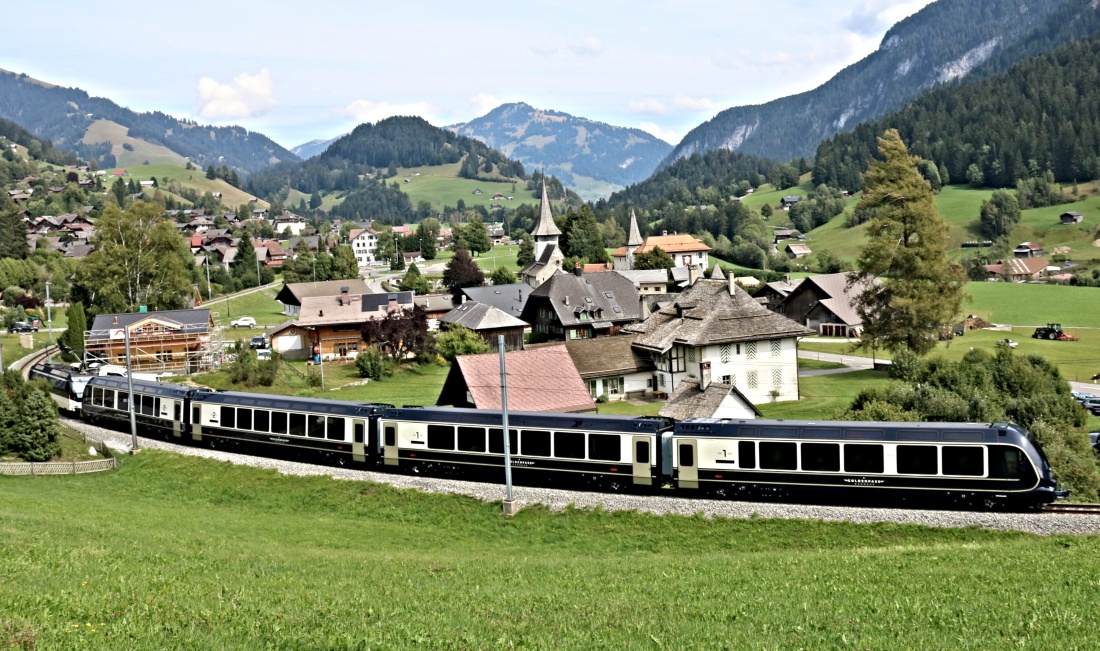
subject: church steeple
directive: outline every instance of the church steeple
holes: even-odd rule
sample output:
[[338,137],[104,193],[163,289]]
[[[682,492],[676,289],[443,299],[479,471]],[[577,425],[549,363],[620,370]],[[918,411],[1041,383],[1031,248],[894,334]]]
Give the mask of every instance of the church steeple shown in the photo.
[[627,243],[627,247],[637,247],[643,245],[643,240],[640,234],[634,210],[631,210],[630,228]]
[[542,189],[542,195],[539,220],[532,234],[538,242],[540,237],[546,237],[554,236],[553,240],[556,244],[556,237],[561,234],[554,221],[547,193],[546,185],[544,181]]

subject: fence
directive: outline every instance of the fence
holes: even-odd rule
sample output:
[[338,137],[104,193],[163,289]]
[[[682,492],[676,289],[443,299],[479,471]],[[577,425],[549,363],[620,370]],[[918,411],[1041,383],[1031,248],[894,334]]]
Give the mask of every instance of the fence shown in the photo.
[[23,476],[35,476],[80,474],[112,470],[117,467],[117,461],[109,447],[103,441],[88,436],[82,433],[63,429],[62,434],[68,437],[93,446],[105,458],[96,460],[73,462],[0,462],[0,475]]

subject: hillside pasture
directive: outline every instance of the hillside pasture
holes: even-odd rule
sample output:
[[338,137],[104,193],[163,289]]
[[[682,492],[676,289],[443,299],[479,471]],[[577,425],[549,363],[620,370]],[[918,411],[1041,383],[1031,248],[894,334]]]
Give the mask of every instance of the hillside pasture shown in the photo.
[[[428,201],[436,211],[441,211],[444,205],[455,206],[460,198],[467,206],[483,205],[487,208],[494,203],[510,208],[523,204],[538,204],[541,197],[541,190],[530,191],[526,189],[524,181],[518,179],[494,181],[475,180],[458,177],[460,163],[436,166],[408,168],[398,168],[396,177],[387,179],[387,183],[397,183],[415,205],[420,201]],[[497,192],[514,197],[512,201],[491,198]],[[473,193],[478,188],[483,192],[479,195]]]
[[[186,163],[186,158],[166,147],[128,136],[128,128],[112,121],[102,119],[91,123],[85,133],[82,142],[89,144],[108,142],[112,144],[111,153],[115,156],[117,165],[126,168],[139,166],[146,162],[150,164],[161,163],[172,163],[182,167]],[[127,150],[124,145],[132,147],[133,151]]]
[[[161,186],[169,179],[178,181],[182,187],[192,189],[201,194],[218,192],[222,193],[222,203],[234,210],[241,204],[248,204],[252,195],[230,185],[222,179],[207,179],[205,170],[197,167],[193,170],[187,170],[183,164],[167,163],[160,163],[145,165],[139,163],[133,166],[123,166],[127,173],[123,178],[127,180],[132,178],[138,181],[149,180],[155,176]],[[113,169],[109,169],[104,183],[108,186],[114,182]],[[256,208],[266,208],[270,205],[264,201],[259,201],[255,204],[249,204]]]

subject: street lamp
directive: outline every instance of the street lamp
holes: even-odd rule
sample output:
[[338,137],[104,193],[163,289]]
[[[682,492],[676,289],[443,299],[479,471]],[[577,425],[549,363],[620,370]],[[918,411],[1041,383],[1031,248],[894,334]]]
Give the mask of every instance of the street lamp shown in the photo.
[[46,294],[47,322],[48,335],[50,346],[53,342],[52,331],[52,302],[50,296],[50,288],[51,282],[45,282]]

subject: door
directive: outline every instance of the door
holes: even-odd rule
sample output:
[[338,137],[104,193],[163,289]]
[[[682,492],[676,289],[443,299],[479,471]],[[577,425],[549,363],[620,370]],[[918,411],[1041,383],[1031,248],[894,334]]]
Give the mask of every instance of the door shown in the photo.
[[675,441],[676,447],[676,456],[678,472],[678,487],[695,489],[699,487],[698,480],[697,457],[697,441],[690,439],[680,439]]
[[172,432],[173,438],[179,438],[181,434],[183,407],[183,401],[175,400],[162,399],[162,410],[164,413],[164,418],[170,418],[172,422]]
[[367,422],[362,419],[352,419],[353,437],[353,460],[357,462],[365,462],[365,442]]
[[653,452],[652,447],[651,437],[647,436],[639,436],[637,435],[632,437],[632,466],[634,482],[635,485],[652,485],[652,458]]
[[398,449],[397,442],[397,424],[392,422],[382,422],[383,450],[383,459],[384,465],[393,466],[399,465]]
[[202,439],[201,422],[202,406],[193,403],[192,409],[191,432],[192,439],[195,441],[201,441]]

